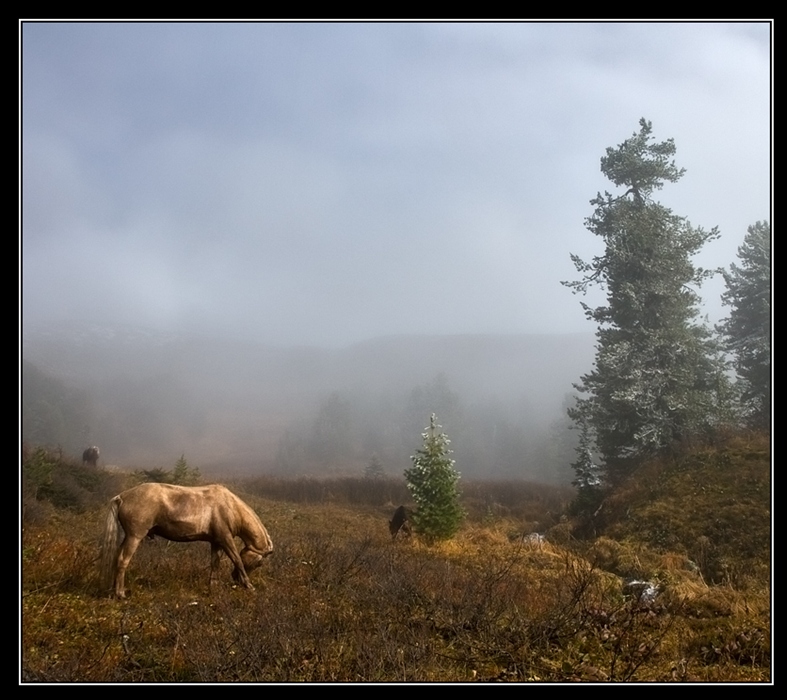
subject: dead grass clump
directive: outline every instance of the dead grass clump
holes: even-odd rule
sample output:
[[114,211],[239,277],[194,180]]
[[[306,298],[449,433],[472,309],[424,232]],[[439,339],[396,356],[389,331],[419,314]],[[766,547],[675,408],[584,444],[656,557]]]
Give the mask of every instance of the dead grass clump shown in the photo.
[[504,526],[485,527],[473,525],[469,525],[461,530],[456,538],[464,542],[466,547],[473,549],[477,552],[483,551],[487,551],[491,548],[500,547],[506,545],[509,541],[509,537]]
[[740,617],[753,616],[757,618],[769,617],[770,611],[770,602],[768,591],[764,590],[754,593],[750,591],[742,592],[727,586],[709,586],[700,582],[685,580],[671,584],[667,591],[672,600],[682,605],[682,611],[687,617],[700,619],[705,618]]
[[670,572],[685,571],[698,572],[698,565],[690,560],[685,554],[670,552],[659,554],[658,559],[659,568]]
[[597,567],[627,579],[639,579],[651,577],[655,569],[655,554],[648,552],[647,549],[627,541],[620,542],[604,536],[598,538],[588,547],[586,555]]
[[547,540],[555,544],[567,546],[574,542],[574,537],[572,531],[572,526],[570,522],[564,521],[565,522],[560,522],[547,530],[545,536]]

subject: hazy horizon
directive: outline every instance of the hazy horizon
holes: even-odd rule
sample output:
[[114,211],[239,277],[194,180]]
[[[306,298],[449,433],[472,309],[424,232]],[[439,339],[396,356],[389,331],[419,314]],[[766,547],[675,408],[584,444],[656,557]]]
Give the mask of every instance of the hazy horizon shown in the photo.
[[272,347],[245,340],[239,341],[84,324],[26,333],[23,371],[23,439],[33,444],[58,445],[70,454],[80,454],[86,445],[98,444],[108,465],[165,466],[184,453],[193,465],[217,470],[301,474],[361,474],[373,453],[397,474],[406,466],[433,411],[452,438],[460,466],[467,475],[536,475],[548,480],[565,480],[573,435],[554,431],[566,423],[565,403],[573,382],[591,366],[594,335],[431,335],[378,338],[337,349],[308,347]]

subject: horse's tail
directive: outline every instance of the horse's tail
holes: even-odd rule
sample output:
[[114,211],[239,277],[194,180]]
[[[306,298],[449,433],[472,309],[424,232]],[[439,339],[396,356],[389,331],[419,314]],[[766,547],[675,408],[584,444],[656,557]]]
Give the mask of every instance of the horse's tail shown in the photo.
[[111,590],[114,584],[117,565],[119,530],[118,510],[120,502],[120,497],[116,496],[110,502],[106,517],[104,531],[101,545],[100,572],[101,585],[103,590]]

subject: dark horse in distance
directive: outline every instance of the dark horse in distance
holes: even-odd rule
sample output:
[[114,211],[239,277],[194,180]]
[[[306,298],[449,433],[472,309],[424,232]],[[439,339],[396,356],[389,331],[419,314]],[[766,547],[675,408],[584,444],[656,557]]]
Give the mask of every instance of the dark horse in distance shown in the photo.
[[400,532],[407,536],[411,535],[411,529],[408,521],[409,519],[407,509],[402,505],[398,507],[389,523],[389,530],[393,539],[395,539]]
[[93,467],[96,467],[100,454],[98,446],[91,446],[84,450],[82,457],[84,463],[88,464]]

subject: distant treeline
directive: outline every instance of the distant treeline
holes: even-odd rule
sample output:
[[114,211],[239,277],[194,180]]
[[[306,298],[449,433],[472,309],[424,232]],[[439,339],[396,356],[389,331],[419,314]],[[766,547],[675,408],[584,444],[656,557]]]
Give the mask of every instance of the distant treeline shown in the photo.
[[449,437],[459,471],[466,477],[527,478],[545,482],[569,483],[575,442],[564,408],[554,413],[551,425],[539,414],[537,402],[492,397],[467,399],[454,389],[444,373],[425,383],[396,393],[370,394],[334,391],[306,403],[305,407],[282,407],[280,412],[260,411],[256,428],[250,426],[253,414],[244,416],[245,425],[235,424],[233,412],[203,405],[195,389],[185,389],[175,377],[117,380],[94,392],[73,388],[27,361],[23,362],[23,441],[79,453],[88,444],[99,444],[104,463],[150,467],[166,463],[183,452],[208,471],[324,476],[363,474],[373,458],[383,474],[398,476],[408,467],[430,414],[435,412]]

